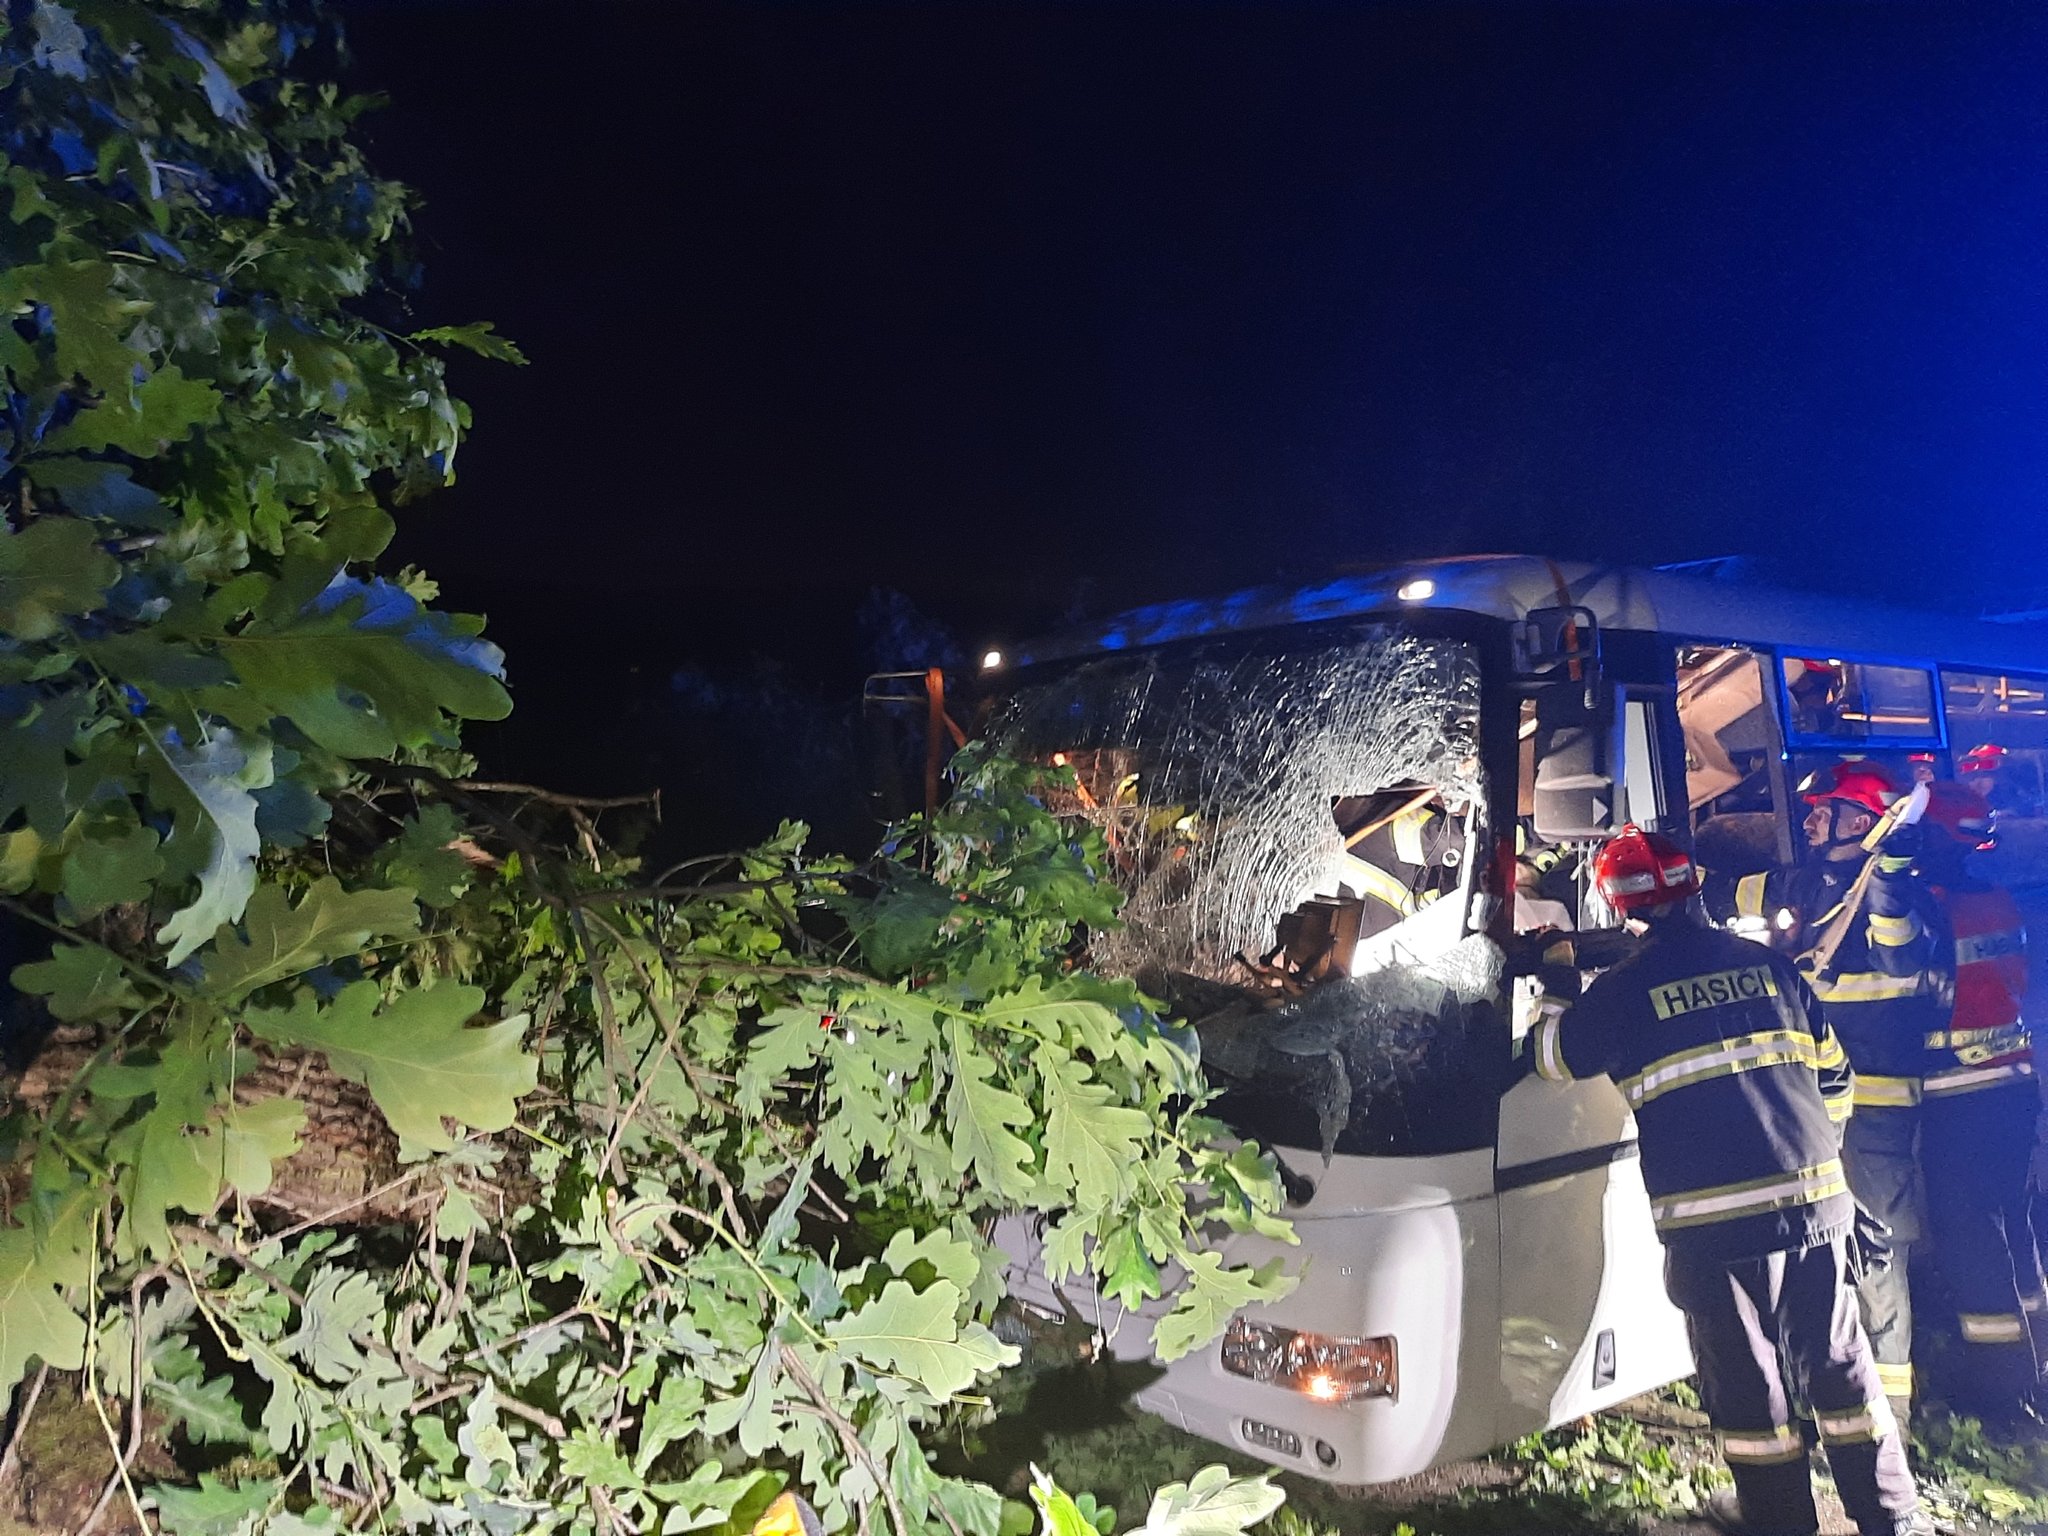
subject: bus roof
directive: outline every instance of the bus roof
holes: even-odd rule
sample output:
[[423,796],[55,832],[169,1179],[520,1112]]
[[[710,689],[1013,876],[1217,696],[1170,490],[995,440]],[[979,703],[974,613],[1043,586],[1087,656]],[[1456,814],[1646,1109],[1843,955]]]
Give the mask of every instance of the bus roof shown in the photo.
[[1138,609],[1019,648],[1006,660],[1020,666],[1144,648],[1190,638],[1280,628],[1354,616],[1395,617],[1405,611],[1459,610],[1517,622],[1536,609],[1567,604],[1585,607],[1604,629],[1655,631],[1705,642],[1740,643],[1833,657],[2048,673],[2048,634],[2037,626],[1997,624],[1731,581],[1716,581],[1621,566],[1520,555],[1491,555],[1415,562],[1297,588],[1257,587],[1219,598],[1173,602]]

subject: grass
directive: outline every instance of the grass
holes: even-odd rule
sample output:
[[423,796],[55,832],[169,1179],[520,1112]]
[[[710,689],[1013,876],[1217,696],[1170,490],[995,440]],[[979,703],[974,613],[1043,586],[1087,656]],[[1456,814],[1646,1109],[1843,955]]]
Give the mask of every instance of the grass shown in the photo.
[[[1341,1488],[1282,1473],[1290,1502],[1263,1528],[1268,1536],[1505,1536],[1537,1531],[1566,1535],[1639,1531],[1646,1524],[1696,1520],[1710,1490],[1727,1482],[1709,1433],[1699,1427],[1698,1400],[1690,1385],[1682,1382],[1636,1404],[1517,1442],[1483,1461],[1446,1469],[1435,1494],[1418,1497],[1413,1489]],[[1089,1490],[1127,1526],[1142,1518],[1155,1489],[1219,1460],[1244,1473],[1271,1472],[1264,1464],[1185,1434],[1129,1406],[1128,1398],[1153,1374],[1144,1368],[1111,1364],[1074,1364],[1071,1357],[1042,1361],[1010,1384],[993,1417],[963,1433],[954,1465],[1019,1491],[1030,1462],[1049,1468],[1068,1489]],[[1992,1436],[1975,1420],[1950,1415],[1935,1404],[1916,1419],[1913,1449],[1916,1470],[1935,1512],[1971,1531],[2048,1531],[2048,1438],[2016,1441]]]
[[2048,1529],[2048,1435],[1994,1436],[1976,1419],[1935,1409],[1917,1414],[1911,1438],[1914,1466],[1925,1496],[1938,1514],[1956,1521],[2030,1530]]

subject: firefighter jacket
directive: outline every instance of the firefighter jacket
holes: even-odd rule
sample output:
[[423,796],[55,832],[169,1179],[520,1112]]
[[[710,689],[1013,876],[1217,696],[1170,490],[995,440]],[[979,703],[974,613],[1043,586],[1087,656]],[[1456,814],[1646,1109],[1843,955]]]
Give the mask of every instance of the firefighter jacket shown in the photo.
[[1534,1071],[1552,1082],[1607,1075],[1616,1082],[1636,1116],[1643,1170],[1656,1226],[1667,1248],[1692,1260],[1720,1262],[1812,1247],[1848,1231],[1855,1212],[1840,1157],[1840,1124],[1849,1114],[1852,1079],[1846,1056],[1793,963],[1763,945],[1676,917],[1654,927],[1640,950],[1601,975],[1561,1017],[1542,1020],[1533,1033]]
[[[1953,972],[1944,919],[1932,896],[1904,858],[1879,855],[1862,904],[1825,971],[1819,970],[1814,949],[1842,909],[1861,867],[1859,863],[1823,863],[1743,877],[1734,890],[1736,914],[1767,919],[1774,931],[1796,934],[1797,963],[1845,1047],[1856,1074],[1856,1104],[1895,1108],[1919,1102],[1927,1037],[1945,1025]],[[1789,930],[1780,914],[1791,913]]]
[[1923,1093],[1931,1098],[2001,1087],[2033,1075],[2031,1036],[2022,1019],[2021,1000],[2027,989],[2024,923],[2017,905],[2008,890],[1965,876],[1948,885],[1931,888],[1945,918],[1954,948],[1954,1007],[1947,1022],[1927,1035]]

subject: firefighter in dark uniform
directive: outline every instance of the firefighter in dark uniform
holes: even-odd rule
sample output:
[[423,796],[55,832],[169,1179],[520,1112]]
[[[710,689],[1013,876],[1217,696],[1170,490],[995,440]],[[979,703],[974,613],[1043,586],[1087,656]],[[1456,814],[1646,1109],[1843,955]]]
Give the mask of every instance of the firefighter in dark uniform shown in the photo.
[[1863,1536],[1928,1533],[1896,1423],[1864,1334],[1850,1272],[1858,1261],[1857,1215],[1841,1159],[1841,1126],[1851,1110],[1852,1079],[1845,1054],[1798,970],[1779,952],[1702,923],[1691,900],[1700,887],[1692,860],[1676,843],[1630,826],[1604,845],[1593,864],[1594,883],[1607,904],[1646,936],[1638,951],[1598,977],[1562,1016],[1541,1021],[1531,1035],[1535,1071],[1551,1081],[1609,1075],[1636,1115],[1643,1174],[1666,1259],[1666,1291],[1686,1317],[1703,1401],[1736,1484],[1708,1510],[1723,1530],[1789,1536],[1818,1528],[1805,1444],[1794,1420],[1785,1375],[1814,1412],[1838,1491]]
[[1990,1419],[2011,1419],[2029,1411],[2041,1363],[2030,1324],[2039,1328],[2047,1296],[2031,1230],[2028,1179],[2038,1104],[2031,1038],[2020,1009],[2027,982],[2024,924],[2011,893],[1976,876],[1967,863],[1970,853],[1994,846],[1993,815],[1983,798],[1958,784],[1944,781],[1931,785],[1917,864],[1945,917],[1954,948],[1954,1002],[1946,1026],[1927,1035],[1922,1087],[1920,1151],[1937,1263],[1953,1294],[1963,1351],[1956,1405]]
[[1911,1303],[1905,1251],[1924,1235],[1919,1228],[1918,1108],[1926,1038],[1945,1024],[1950,954],[1933,896],[1912,871],[1913,822],[1927,803],[1923,788],[1902,802],[1881,767],[1861,760],[1828,765],[1803,781],[1798,790],[1810,809],[1803,828],[1814,859],[1801,867],[1744,877],[1734,887],[1736,916],[1764,919],[1775,941],[1792,951],[1848,1054],[1855,1076],[1855,1115],[1844,1131],[1844,1162],[1857,1200],[1890,1230],[1899,1261],[1865,1275],[1859,1286],[1864,1318],[1881,1377],[1900,1417],[1909,1412],[1913,1388]]

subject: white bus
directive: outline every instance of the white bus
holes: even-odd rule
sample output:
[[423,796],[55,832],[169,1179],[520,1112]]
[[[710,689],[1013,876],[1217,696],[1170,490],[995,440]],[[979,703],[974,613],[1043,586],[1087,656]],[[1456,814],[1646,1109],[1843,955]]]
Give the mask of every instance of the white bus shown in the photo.
[[[1156,608],[987,658],[990,731],[1014,749],[1073,767],[1080,787],[1065,809],[1103,824],[1129,901],[1123,927],[1093,940],[1097,968],[1134,976],[1197,1027],[1222,1117],[1282,1157],[1299,1250],[1236,1236],[1232,1260],[1283,1256],[1303,1272],[1291,1297],[1241,1314],[1223,1339],[1168,1367],[1137,1401],[1175,1425],[1295,1472],[1346,1484],[1392,1480],[1482,1452],[1691,1373],[1682,1320],[1667,1301],[1628,1109],[1611,1085],[1515,1081],[1510,1060],[1533,1015],[1529,930],[1610,927],[1578,873],[1582,851],[1625,819],[1690,841],[1711,878],[1730,879],[1800,857],[1795,785],[1808,768],[1852,754],[1884,762],[1900,781],[1997,760],[1976,782],[1999,802],[2004,882],[2040,887],[2042,763],[2048,762],[2048,643],[2026,630],[1641,571],[1527,557],[1476,557]],[[1018,1299],[1100,1320],[1116,1352],[1141,1352],[1146,1328],[1091,1294],[1055,1295],[1013,1227]]]

